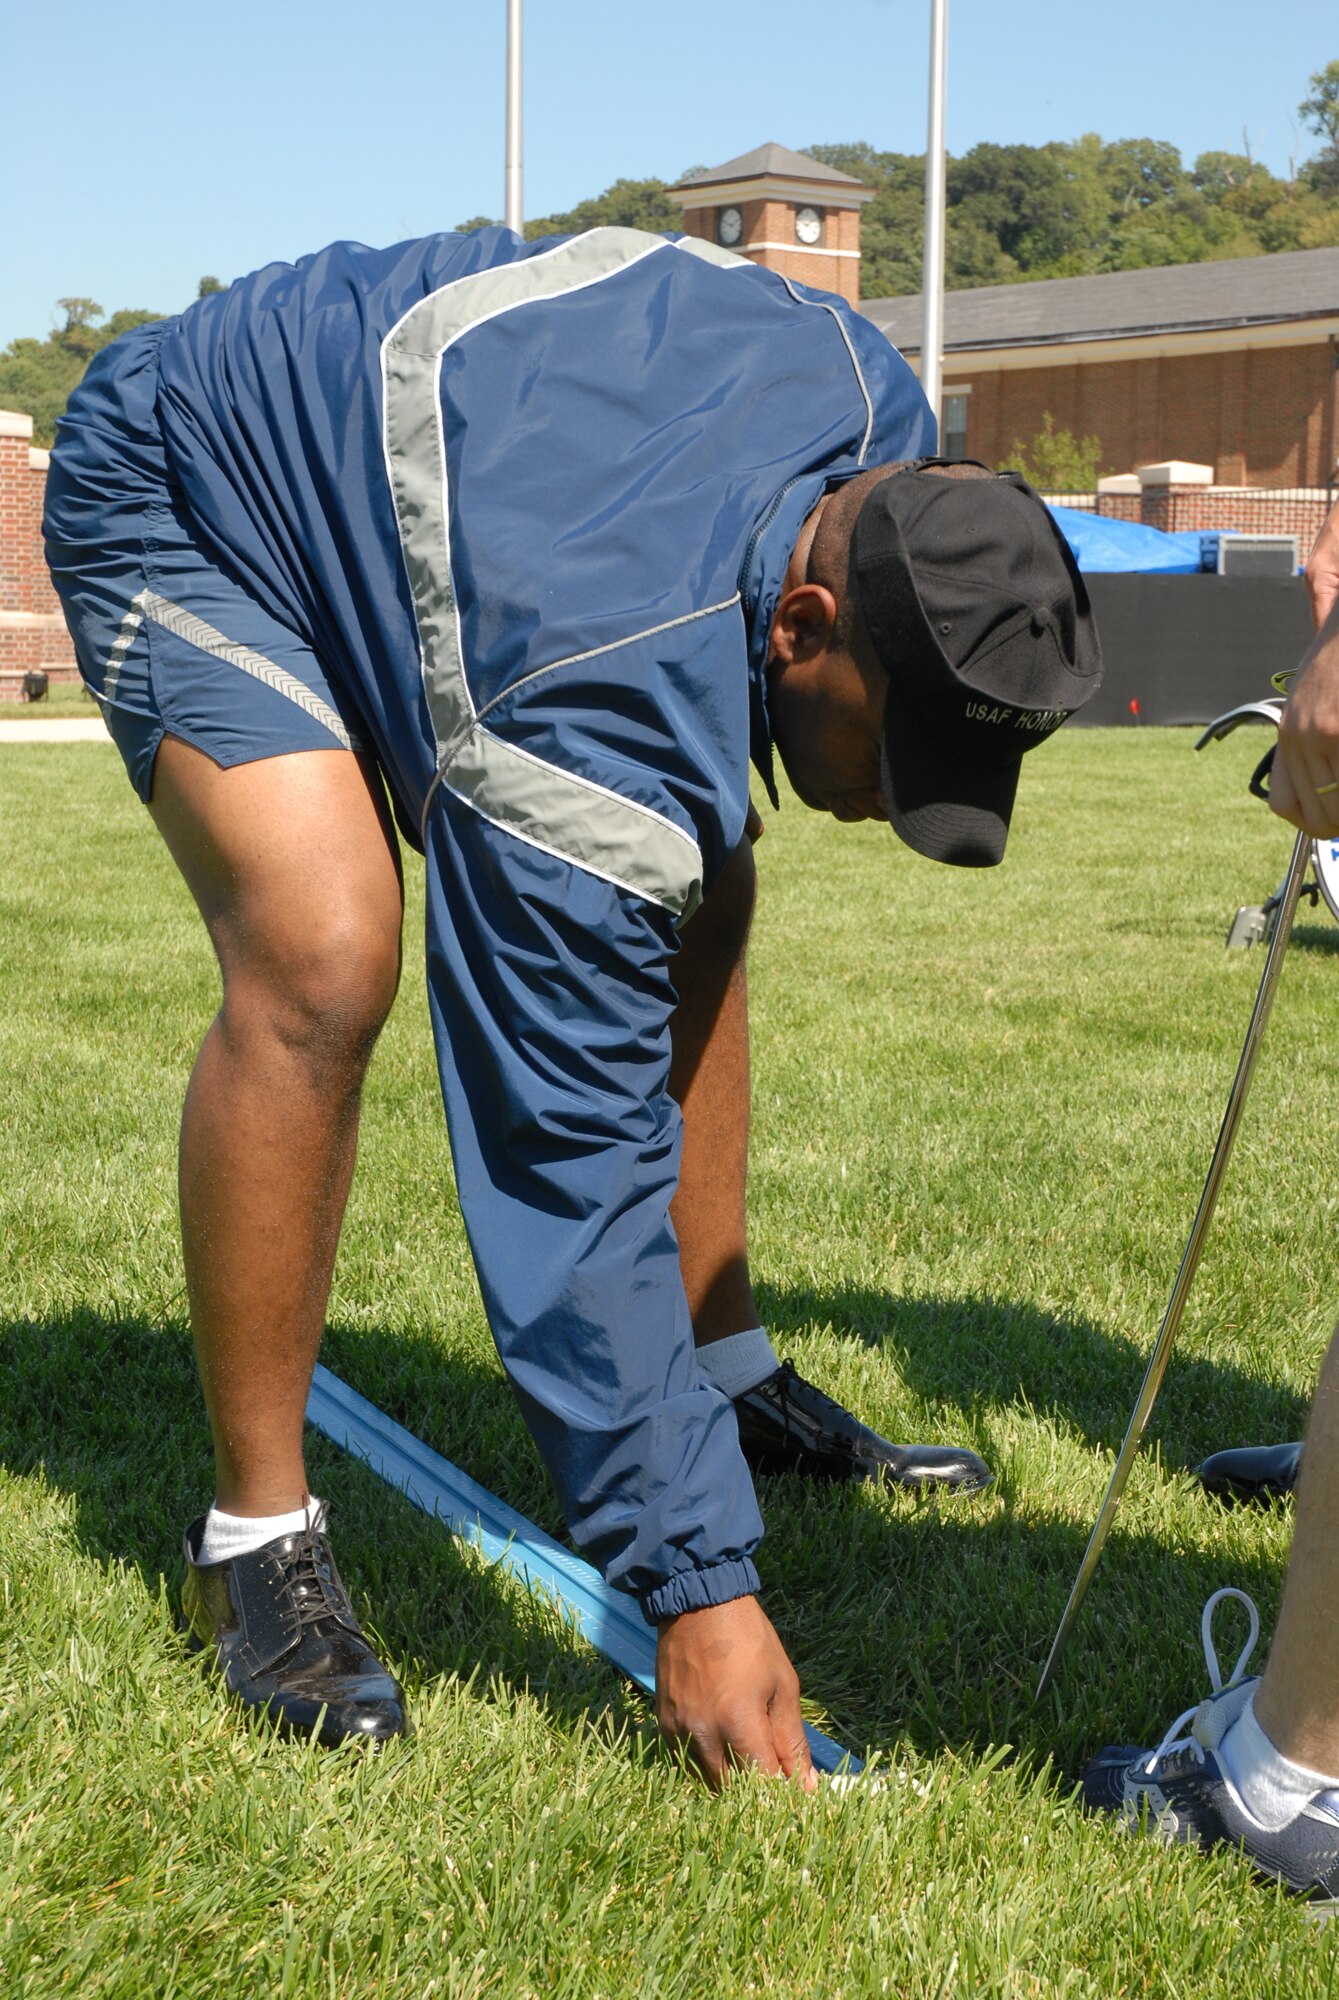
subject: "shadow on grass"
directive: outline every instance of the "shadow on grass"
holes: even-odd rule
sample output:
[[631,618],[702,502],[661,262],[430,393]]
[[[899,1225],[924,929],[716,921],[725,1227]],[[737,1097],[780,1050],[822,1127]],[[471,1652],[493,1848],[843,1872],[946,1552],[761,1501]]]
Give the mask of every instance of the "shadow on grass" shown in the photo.
[[[78,1541],[98,1561],[115,1560],[138,1572],[153,1595],[165,1574],[175,1602],[182,1570],[182,1529],[207,1503],[213,1489],[212,1460],[189,1334],[183,1325],[73,1311],[57,1319],[0,1323],[0,1462],[19,1473],[37,1473],[76,1501]],[[332,1504],[339,1561],[361,1617],[403,1668],[411,1686],[428,1674],[476,1675],[482,1690],[493,1676],[533,1690],[563,1724],[637,1725],[640,1700],[607,1665],[567,1638],[555,1609],[485,1569],[478,1558],[359,1463],[309,1428],[306,1443],[310,1487]],[[424,1336],[331,1331],[322,1359],[444,1448],[490,1485],[507,1490],[509,1460],[529,1455],[531,1488],[544,1479],[504,1379],[460,1364]]]
[[[1171,1713],[1203,1689],[1196,1616],[1200,1601],[1225,1581],[1256,1594],[1269,1630],[1281,1575],[1277,1556],[1188,1552],[1122,1524],[1110,1545],[1057,1693],[1038,1711],[1030,1694],[1086,1539],[1086,1526],[1010,1509],[998,1495],[954,1503],[770,1479],[759,1484],[769,1529],[762,1560],[767,1605],[831,1731],[853,1747],[912,1745],[924,1754],[1007,1742],[1070,1773],[1103,1737],[1156,1740]],[[0,1326],[0,1460],[18,1472],[36,1472],[76,1499],[78,1537],[92,1556],[126,1562],[155,1593],[162,1572],[176,1583],[180,1530],[211,1492],[208,1442],[185,1328],[83,1313]],[[561,1725],[637,1726],[644,1709],[612,1669],[567,1639],[552,1609],[488,1570],[358,1463],[309,1432],[311,1485],[334,1504],[340,1561],[362,1613],[411,1680],[442,1671],[530,1686]],[[355,1387],[525,1513],[560,1532],[552,1495],[501,1373],[447,1352],[425,1331],[333,1328],[322,1355]],[[975,1401],[1016,1392],[1017,1375],[1004,1353],[1050,1358],[1058,1394],[1066,1367],[1054,1324],[1022,1307],[921,1301],[900,1305],[895,1340],[913,1378],[919,1366],[935,1394],[970,1380]],[[820,1317],[876,1339],[890,1304],[857,1294],[850,1302],[792,1300],[777,1321],[798,1326]],[[983,1366],[978,1317],[995,1331],[994,1376]],[[1098,1430],[1102,1412],[1078,1398]]]
[[[1079,1431],[1089,1442],[1116,1451],[1125,1432],[1157,1331],[1151,1327],[1144,1346],[1088,1320],[1057,1317],[1016,1299],[907,1297],[860,1287],[781,1291],[758,1286],[762,1314],[781,1352],[788,1336],[823,1327],[889,1354],[906,1383],[926,1401],[955,1404],[965,1412],[1017,1404]],[[1295,1392],[1235,1366],[1174,1351],[1155,1411],[1150,1438],[1157,1437],[1167,1466],[1189,1470],[1211,1451],[1234,1444],[1273,1443],[1301,1436],[1309,1404]]]
[[[1202,1546],[1186,1546],[1171,1530],[1151,1535],[1132,1491],[1114,1530],[1052,1691],[1040,1706],[1032,1695],[1085,1547],[1090,1523],[1058,1519],[987,1496],[971,1501],[892,1500],[859,1488],[812,1494],[764,1480],[760,1495],[769,1526],[763,1566],[768,1609],[790,1649],[806,1691],[823,1703],[837,1738],[855,1747],[910,1745],[927,1757],[947,1747],[970,1755],[1003,1743],[1038,1762],[1053,1759],[1060,1778],[1074,1779],[1084,1759],[1104,1742],[1156,1743],[1175,1713],[1210,1692],[1199,1636],[1199,1609],[1212,1592],[1229,1583],[1255,1598],[1266,1636],[1273,1626],[1284,1571],[1277,1533],[1244,1548],[1240,1534],[1217,1545],[1211,1520]],[[1230,1664],[1245,1637],[1223,1613],[1218,1648]]]
[[1320,955],[1339,955],[1339,929],[1332,924],[1295,924],[1289,943],[1290,948],[1294,947]]

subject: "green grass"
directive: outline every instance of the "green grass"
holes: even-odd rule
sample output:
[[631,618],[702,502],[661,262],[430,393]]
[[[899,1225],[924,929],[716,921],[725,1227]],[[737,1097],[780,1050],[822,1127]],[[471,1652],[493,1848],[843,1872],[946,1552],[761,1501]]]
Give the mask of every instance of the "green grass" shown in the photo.
[[81,683],[61,683],[51,682],[47,695],[36,701],[6,701],[0,704],[0,721],[40,721],[56,719],[96,719],[100,713],[97,703]]
[[[893,1774],[884,1794],[808,1802],[754,1780],[713,1801],[657,1747],[646,1706],[563,1623],[314,1436],[312,1482],[335,1506],[341,1566],[416,1706],[418,1737],[375,1761],[271,1741],[222,1708],[174,1635],[178,1535],[210,1493],[206,1439],[193,1383],[174,1218],[174,1139],[182,1088],[217,989],[204,934],[109,748],[0,748],[0,812],[24,851],[0,879],[0,1994],[9,1995],[979,1995],[1309,1996],[1339,1991],[1339,1944],[1235,1863],[1127,1841],[1078,1815],[1071,1790],[1082,1756],[1105,1739],[1152,1740],[1204,1686],[1198,1607],[1219,1583],[1244,1584],[1272,1625],[1289,1539],[1287,1512],[1223,1515],[1200,1497],[1189,1469],[1215,1445],[1296,1436],[1336,1304],[1339,930],[1304,910],[1221,1209],[1149,1438],[1056,1689],[1039,1710],[1030,1697],[1128,1416],[1204,1176],[1259,974],[1260,956],[1223,951],[1230,912],[1277,885],[1289,838],[1243,788],[1259,744],[1241,737],[1197,759],[1184,732],[1071,732],[1029,761],[1007,864],[982,877],[931,868],[875,829],[841,829],[789,805],[765,836],[755,955],[754,1264],[783,1353],[891,1435],[974,1442],[1000,1472],[991,1496],[955,1505],[764,1484],[766,1601],[800,1667],[810,1714]],[[546,1527],[561,1532],[552,1497],[493,1357],[453,1196],[421,982],[410,972],[369,1081],[363,1149],[332,1301],[326,1358],[348,1380]],[[410,861],[408,938],[418,935],[421,870]]]

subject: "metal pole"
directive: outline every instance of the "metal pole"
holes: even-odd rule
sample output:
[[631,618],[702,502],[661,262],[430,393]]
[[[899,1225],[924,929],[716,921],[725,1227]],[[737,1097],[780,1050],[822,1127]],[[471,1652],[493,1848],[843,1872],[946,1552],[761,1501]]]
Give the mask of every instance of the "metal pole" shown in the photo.
[[923,309],[920,383],[937,423],[941,420],[946,188],[945,128],[948,0],[931,0],[931,42],[924,223],[923,285]]
[[523,227],[522,63],[522,0],[507,0],[506,144],[505,165],[505,224],[519,234]]
[[1165,1372],[1232,1150],[1282,965],[1311,851],[1309,835],[1297,834],[1259,987],[1225,1114],[1197,1212],[1159,1332],[1109,1485],[1037,1687],[1036,1699],[1040,1699],[1051,1685],[1106,1540]]

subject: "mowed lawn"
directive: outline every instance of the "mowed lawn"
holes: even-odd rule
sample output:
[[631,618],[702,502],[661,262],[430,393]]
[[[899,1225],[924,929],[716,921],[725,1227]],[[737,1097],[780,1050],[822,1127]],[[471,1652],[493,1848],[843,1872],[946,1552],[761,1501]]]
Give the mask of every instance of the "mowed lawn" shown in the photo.
[[54,720],[83,719],[97,719],[100,712],[97,703],[81,683],[52,682],[46,695],[35,701],[6,702],[0,708],[0,722],[41,722]]
[[[110,748],[0,747],[0,1993],[6,1995],[1034,1995],[1303,1996],[1339,1989],[1339,1927],[1318,1928],[1236,1862],[1136,1843],[1079,1816],[1072,1790],[1083,1756],[1105,1740],[1151,1741],[1207,1686],[1197,1630],[1202,1599],[1225,1582],[1250,1590],[1271,1630],[1290,1534],[1288,1511],[1224,1514],[1201,1497],[1190,1469],[1217,1445],[1296,1436],[1339,1296],[1339,928],[1304,907],[1221,1210],[1151,1432],[1056,1688],[1039,1708],[1031,1693],[1112,1466],[1197,1201],[1263,961],[1222,946],[1234,906],[1263,900],[1283,874],[1290,836],[1244,789],[1262,740],[1251,732],[1195,757],[1188,732],[1070,732],[1030,759],[1005,867],[980,875],[931,867],[875,828],[845,829],[788,804],[768,819],[754,954],[754,1261],[782,1353],[894,1438],[971,1441],[999,1470],[990,1495],[954,1504],[765,1482],[764,1600],[798,1663],[811,1716],[883,1767],[887,1789],[835,1799],[744,1778],[714,1801],[658,1746],[647,1707],[565,1624],[314,1434],[310,1478],[333,1505],[340,1560],[357,1604],[412,1692],[417,1738],[375,1760],[268,1739],[222,1706],[175,1634],[181,1527],[211,1496],[175,1232],[174,1142],[181,1095],[217,986],[204,934]],[[552,1532],[562,1523],[493,1354],[455,1205],[418,959],[422,871],[410,857],[406,985],[369,1077],[360,1167],[337,1274],[324,1359],[354,1385]]]

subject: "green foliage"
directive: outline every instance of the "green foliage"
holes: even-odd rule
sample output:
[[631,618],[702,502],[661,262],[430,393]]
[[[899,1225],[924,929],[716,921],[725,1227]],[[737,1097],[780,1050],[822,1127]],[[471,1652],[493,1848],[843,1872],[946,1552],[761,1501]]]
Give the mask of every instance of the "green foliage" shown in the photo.
[[861,211],[861,290],[866,297],[913,293],[920,290],[923,234],[924,156],[878,151],[864,142],[814,145],[804,148],[811,156],[838,171],[848,173],[877,190],[875,199]]
[[1322,152],[1308,164],[1307,172],[1310,186],[1318,192],[1339,196],[1339,60],[1331,62],[1310,77],[1311,93],[1299,106],[1299,115],[1310,130],[1324,140]]
[[665,182],[654,178],[640,180],[620,178],[599,196],[579,203],[569,211],[527,220],[524,231],[527,241],[548,235],[577,233],[599,226],[621,226],[656,232],[682,231],[683,209],[664,195]]
[[[983,143],[947,164],[946,277],[951,290],[1339,244],[1339,157],[1333,142],[1298,182],[1283,181],[1245,155],[1208,152],[1187,169],[1176,146],[1146,137],[1105,142],[1095,133],[1038,146]],[[880,152],[864,143],[808,146],[810,155],[875,187],[877,196],[862,213],[862,291],[866,297],[916,293],[921,286],[924,156]],[[1339,125],[1339,62],[1314,78],[1313,124],[1327,133]]]
[[94,355],[119,335],[162,316],[149,309],[121,309],[104,320],[102,305],[86,297],[74,296],[58,300],[66,321],[43,340],[28,337],[14,340],[0,354],[0,407],[32,415],[34,422],[34,443],[48,446],[54,441],[56,424],[68,399]]
[[[600,226],[630,227],[655,232],[682,231],[683,209],[664,195],[665,182],[653,177],[642,180],[621,178],[599,195],[581,202],[569,210],[526,220],[523,233],[528,241],[550,235],[579,233]],[[499,218],[477,215],[456,225],[463,232],[496,224]]]
[[1008,453],[1006,464],[1023,472],[1031,485],[1043,494],[1094,492],[1103,461],[1103,450],[1100,438],[1092,434],[1077,439],[1068,429],[1057,429],[1052,414],[1048,411],[1043,413],[1042,429],[1027,443],[1015,439]]
[[197,298],[202,298],[220,293],[227,289],[226,284],[215,275],[205,275],[198,280]]

